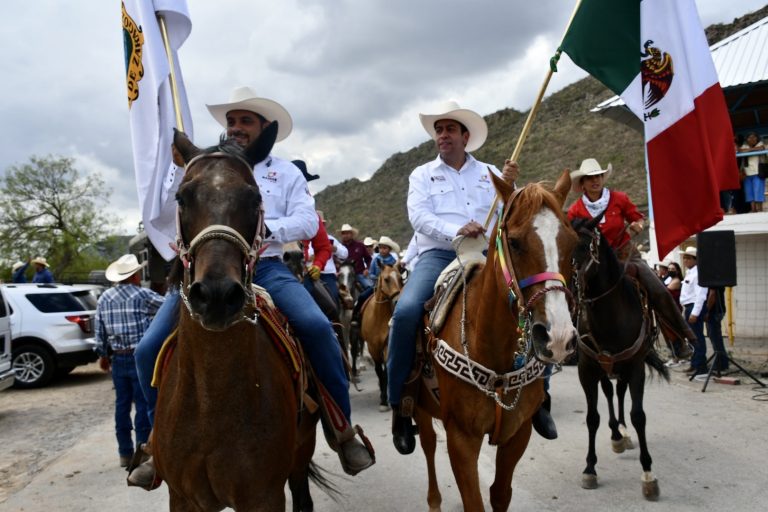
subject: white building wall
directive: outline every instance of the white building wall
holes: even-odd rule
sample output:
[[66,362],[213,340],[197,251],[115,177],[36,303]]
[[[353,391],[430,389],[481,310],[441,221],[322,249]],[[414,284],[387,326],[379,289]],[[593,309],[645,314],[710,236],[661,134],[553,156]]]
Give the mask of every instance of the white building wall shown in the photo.
[[733,288],[733,309],[734,335],[738,338],[758,338],[765,339],[768,334],[768,234],[756,235],[741,235],[736,237],[737,286]]

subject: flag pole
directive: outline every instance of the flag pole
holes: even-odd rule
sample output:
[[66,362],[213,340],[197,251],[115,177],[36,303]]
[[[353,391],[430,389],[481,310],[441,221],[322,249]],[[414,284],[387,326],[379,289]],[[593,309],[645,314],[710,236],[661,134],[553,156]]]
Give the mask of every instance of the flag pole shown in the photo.
[[[534,118],[543,99],[543,97],[553,74],[556,70],[556,64],[559,59],[561,53],[559,48],[573,21],[580,6],[582,0],[577,1],[560,41],[556,54],[550,61],[550,65],[537,97],[533,105],[530,110],[527,118],[512,154],[509,160],[517,161],[530,130]],[[485,230],[487,230],[499,199],[498,193],[496,193],[483,225]]]
[[176,122],[176,126],[178,130],[184,132],[184,129],[180,103],[178,92],[173,54],[168,37],[165,19],[163,15],[158,14],[157,16],[169,66],[170,72],[169,76]]

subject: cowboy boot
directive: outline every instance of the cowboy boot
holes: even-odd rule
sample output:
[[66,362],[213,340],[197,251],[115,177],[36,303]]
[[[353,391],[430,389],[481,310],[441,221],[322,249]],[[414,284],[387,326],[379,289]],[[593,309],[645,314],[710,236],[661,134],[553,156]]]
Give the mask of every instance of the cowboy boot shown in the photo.
[[392,404],[392,425],[393,443],[397,451],[401,454],[406,455],[412,453],[415,449],[415,434],[417,431],[417,426],[413,425],[410,416],[403,415],[400,411],[400,407],[396,404]]
[[683,317],[674,299],[665,286],[644,261],[636,263],[637,269],[637,279],[646,292],[651,306],[657,314],[657,318],[669,329],[673,331],[678,339],[687,340],[691,343],[696,343],[697,339],[689,325]]
[[545,399],[532,418],[532,426],[537,433],[544,438],[550,440],[556,439],[558,436],[556,426],[550,413],[551,403],[551,398],[548,392],[545,390]]

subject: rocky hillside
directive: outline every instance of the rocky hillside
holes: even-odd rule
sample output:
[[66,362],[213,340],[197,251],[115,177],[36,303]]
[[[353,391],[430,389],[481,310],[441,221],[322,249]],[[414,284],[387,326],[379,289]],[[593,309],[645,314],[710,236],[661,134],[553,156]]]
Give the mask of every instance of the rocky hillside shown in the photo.
[[[610,179],[610,186],[626,192],[641,209],[647,213],[647,186],[644,165],[643,139],[641,134],[621,124],[590,112],[592,107],[614,95],[594,78],[588,77],[548,96],[542,103],[520,158],[522,184],[535,181],[556,179],[565,167],[575,168],[583,158],[594,157],[603,164],[612,163],[614,171]],[[405,247],[413,231],[407,218],[406,201],[409,174],[416,167],[435,157],[436,153],[433,141],[428,141],[403,153],[394,154],[366,181],[351,179],[326,188],[315,196],[317,204],[331,222],[329,229],[333,232],[346,222],[360,229],[361,236],[378,236],[386,234]],[[511,155],[527,114],[513,109],[504,109],[485,117],[489,127],[488,141],[474,155],[480,160],[502,167],[503,161]],[[712,25],[705,30],[710,44],[722,39],[768,15],[767,7],[737,19],[733,23]]]

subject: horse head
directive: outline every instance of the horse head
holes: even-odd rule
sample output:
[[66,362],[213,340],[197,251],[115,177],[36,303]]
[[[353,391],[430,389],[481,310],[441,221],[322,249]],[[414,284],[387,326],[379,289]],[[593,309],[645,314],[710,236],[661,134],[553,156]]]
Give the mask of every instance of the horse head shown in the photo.
[[180,288],[184,302],[192,317],[208,330],[220,331],[245,318],[243,312],[245,305],[253,299],[250,285],[264,232],[262,198],[253,175],[253,166],[268,156],[277,134],[277,123],[272,123],[262,132],[261,136],[246,148],[242,148],[232,141],[223,141],[217,146],[206,149],[197,148],[182,132],[175,132],[174,145],[186,164],[184,177],[177,193],[177,243],[185,272]]
[[344,262],[339,268],[337,279],[340,295],[342,299],[344,309],[352,309],[359,293],[357,289],[356,273],[354,266],[351,262]]
[[573,253],[572,264],[576,277],[578,292],[584,294],[589,287],[592,297],[596,296],[613,287],[617,282],[623,272],[623,268],[615,252],[599,229],[599,225],[605,212],[601,212],[598,216],[591,219],[573,219],[572,225],[578,236],[578,243]]
[[377,281],[376,292],[381,299],[391,302],[394,306],[402,289],[402,278],[399,271],[395,266],[389,265],[383,265]]
[[503,202],[499,210],[496,239],[489,250],[489,262],[493,261],[504,286],[499,288],[512,308],[516,307],[524,341],[530,341],[539,359],[548,362],[560,362],[575,349],[577,334],[571,320],[572,297],[566,285],[572,274],[571,255],[578,239],[563,213],[563,206],[570,187],[569,172],[563,172],[552,190],[538,182],[516,190],[491,173],[494,184]]
[[305,269],[304,253],[302,248],[297,241],[283,245],[283,261],[291,272],[291,273],[295,275],[299,281],[303,280]]

